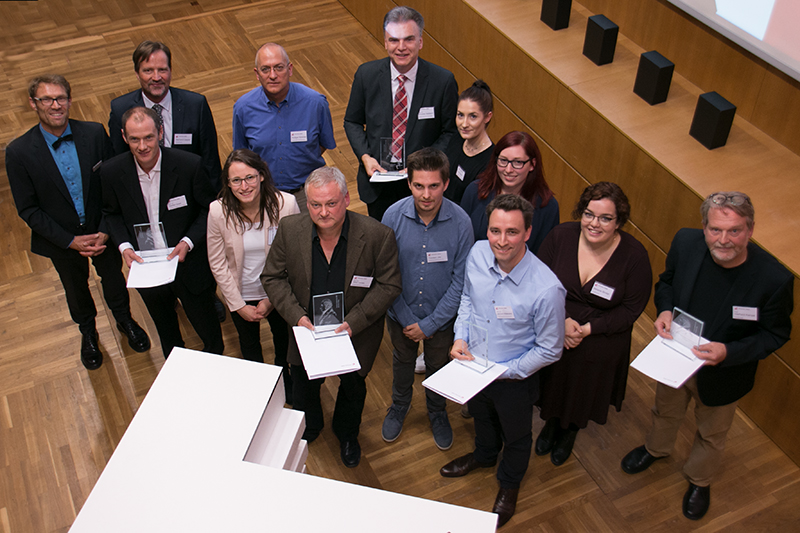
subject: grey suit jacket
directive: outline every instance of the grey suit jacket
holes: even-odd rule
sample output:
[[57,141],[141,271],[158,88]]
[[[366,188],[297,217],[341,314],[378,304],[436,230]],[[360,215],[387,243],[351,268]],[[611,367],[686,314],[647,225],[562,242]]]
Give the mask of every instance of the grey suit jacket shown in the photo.
[[[391,137],[393,112],[390,61],[389,57],[362,64],[356,71],[344,120],[344,127],[349,142],[360,162],[357,180],[360,199],[366,203],[373,203],[379,194],[370,183],[361,159],[365,153],[379,160],[379,143],[381,138]],[[444,151],[449,143],[451,136],[456,134],[455,118],[458,96],[458,89],[453,74],[446,69],[418,58],[419,66],[413,96],[409,112],[406,131],[406,157],[422,148],[432,146]],[[419,120],[419,112],[422,107],[433,107],[434,118]]]
[[[352,330],[352,341],[361,366],[360,374],[365,377],[372,366],[382,339],[386,311],[401,292],[401,278],[395,237],[391,229],[368,217],[348,211],[350,223],[347,241],[347,252],[345,274],[345,320]],[[311,252],[312,222],[308,214],[296,214],[281,219],[261,279],[273,305],[291,327],[296,325],[303,316],[309,316],[308,303],[311,297],[312,261]],[[289,363],[297,365],[302,364],[294,337],[290,334]],[[352,287],[353,275],[372,277],[370,288]]]

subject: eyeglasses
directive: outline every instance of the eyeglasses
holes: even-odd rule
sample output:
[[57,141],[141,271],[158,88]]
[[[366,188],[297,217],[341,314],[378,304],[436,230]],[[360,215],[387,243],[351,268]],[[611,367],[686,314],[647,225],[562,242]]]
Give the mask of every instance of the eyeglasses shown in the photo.
[[498,157],[496,163],[498,167],[503,168],[507,167],[509,162],[514,169],[522,169],[526,163],[530,162],[532,159],[522,160],[524,161],[518,160],[510,160],[506,158],[502,157]]
[[37,98],[39,97],[33,97],[33,100],[39,102],[45,106],[52,106],[53,102],[57,102],[60,105],[64,105],[68,102],[69,98],[66,96],[60,96],[55,98],[47,97]]
[[268,66],[264,65],[259,68],[260,72],[264,74],[268,74],[273,71],[277,74],[281,74],[286,70],[287,66],[283,64],[280,64],[273,67]]
[[236,188],[240,187],[243,183],[247,183],[248,185],[252,185],[256,183],[260,176],[261,175],[249,175],[244,178],[237,178],[229,179],[229,184],[232,188]]
[[727,205],[734,206],[739,206],[746,203],[750,203],[750,199],[745,194],[737,194],[727,195],[723,193],[718,193],[710,196],[711,202],[720,207],[723,207]]
[[596,215],[590,211],[587,210],[583,212],[582,217],[583,221],[587,223],[592,223],[594,219],[597,219],[599,223],[603,226],[607,226],[616,220],[616,218],[608,215]]

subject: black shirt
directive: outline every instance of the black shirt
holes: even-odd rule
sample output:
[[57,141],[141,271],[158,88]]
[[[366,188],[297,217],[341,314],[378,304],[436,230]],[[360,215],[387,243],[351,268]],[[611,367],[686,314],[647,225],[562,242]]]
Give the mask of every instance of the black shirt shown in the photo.
[[340,236],[329,263],[322,248],[315,225],[312,229],[312,251],[311,298],[308,309],[313,309],[313,297],[317,295],[344,291],[346,281],[345,277],[347,245],[347,238],[349,227],[349,213],[346,213]]
[[473,156],[467,156],[463,150],[464,139],[457,134],[452,136],[451,140],[445,151],[450,163],[450,178],[448,187],[443,196],[460,205],[465,189],[479,174],[485,170],[490,162],[494,147],[493,143],[479,153]]
[[704,322],[707,327],[720,311],[720,303],[724,301],[737,279],[744,264],[731,268],[726,268],[718,265],[713,259],[708,250],[705,255],[692,291],[689,306],[685,311]]

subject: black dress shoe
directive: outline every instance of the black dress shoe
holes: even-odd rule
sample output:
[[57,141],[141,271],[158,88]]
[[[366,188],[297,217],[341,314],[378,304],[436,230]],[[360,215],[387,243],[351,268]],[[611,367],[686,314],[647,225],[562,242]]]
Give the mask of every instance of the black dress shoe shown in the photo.
[[493,467],[496,463],[496,461],[489,464],[479,463],[474,457],[473,453],[469,453],[450,462],[440,469],[440,475],[444,477],[461,477],[466,475],[477,468],[486,468]]
[[350,439],[352,440],[347,440],[340,443],[340,453],[343,464],[349,468],[353,468],[359,465],[361,454],[361,448],[357,439]]
[[630,452],[621,460],[621,467],[627,474],[636,474],[642,472],[650,467],[655,461],[664,458],[662,457],[655,457],[649,453],[644,445],[641,445]]
[[571,454],[578,430],[565,430],[561,432],[551,453],[551,462],[556,466],[560,466],[568,459]]
[[518,496],[519,489],[510,489],[500,488],[496,497],[492,512],[498,514],[498,519],[497,528],[501,527],[507,523],[515,513],[516,504]]
[[555,443],[560,429],[559,424],[556,418],[552,418],[547,421],[537,437],[534,450],[537,456],[543,456],[550,453]]
[[128,339],[129,346],[135,351],[141,353],[147,351],[151,345],[150,340],[146,332],[133,319],[129,319],[116,324],[118,330],[124,334]]
[[692,520],[699,520],[707,513],[710,503],[710,486],[702,487],[689,483],[689,487],[684,496],[682,509],[685,517]]
[[83,333],[81,351],[81,360],[84,366],[89,370],[93,370],[98,368],[102,365],[103,357],[99,347],[99,344],[96,329],[89,332]]
[[218,322],[223,323],[226,319],[226,310],[224,305],[218,297],[214,294],[214,307],[217,314]]

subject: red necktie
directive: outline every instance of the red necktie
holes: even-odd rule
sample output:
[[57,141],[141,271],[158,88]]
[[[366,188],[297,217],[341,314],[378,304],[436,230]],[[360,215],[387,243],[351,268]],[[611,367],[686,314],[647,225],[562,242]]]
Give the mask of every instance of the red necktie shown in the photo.
[[406,128],[408,107],[407,104],[407,97],[404,85],[406,77],[400,74],[397,79],[398,81],[398,87],[394,99],[392,129],[392,155],[396,160],[404,162],[403,155],[403,147]]

